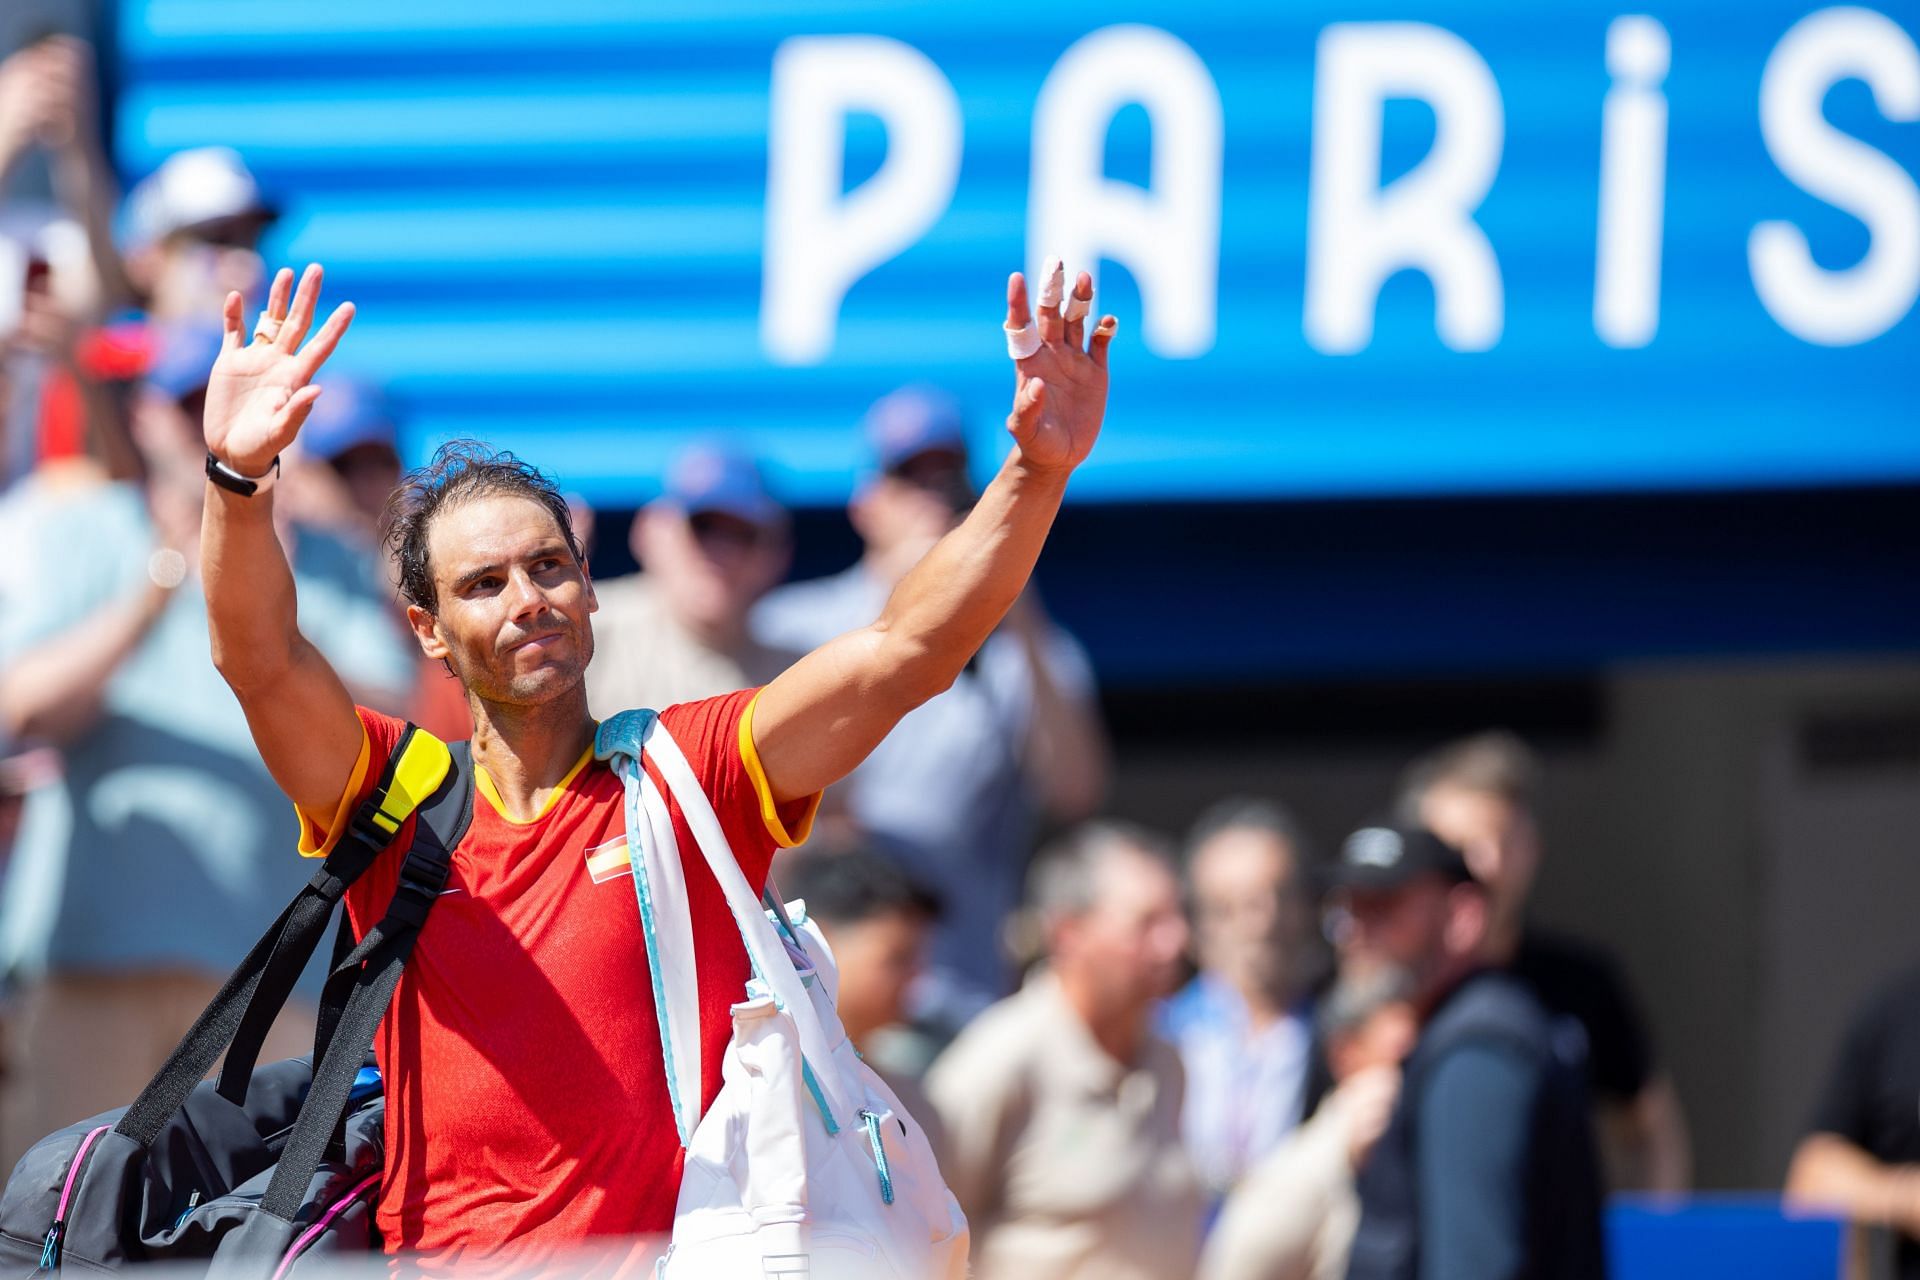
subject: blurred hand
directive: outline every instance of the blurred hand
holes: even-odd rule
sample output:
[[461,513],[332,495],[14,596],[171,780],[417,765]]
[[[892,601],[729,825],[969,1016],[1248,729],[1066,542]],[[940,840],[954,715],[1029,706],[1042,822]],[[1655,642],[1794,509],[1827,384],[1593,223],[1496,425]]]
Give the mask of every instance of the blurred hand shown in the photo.
[[0,63],[0,158],[17,153],[33,143],[47,123],[49,111],[40,47],[36,45],[19,50]]
[[38,57],[39,82],[44,107],[37,131],[38,142],[51,149],[60,150],[83,146],[96,138],[97,92],[94,83],[92,50],[84,42],[69,36],[52,36],[33,47]]
[[[1087,457],[1101,428],[1108,391],[1107,350],[1118,324],[1113,315],[1102,316],[1083,350],[1085,319],[1067,322],[1060,306],[1040,306],[1036,320],[1042,346],[1029,357],[1016,361],[1016,395],[1008,426],[1027,464],[1044,469],[1072,469]],[[1007,329],[1023,329],[1035,321],[1024,276],[1017,271],[1009,279]],[[1071,295],[1084,302],[1092,299],[1092,281],[1088,272],[1078,274]]]
[[1392,1115],[1401,1086],[1401,1072],[1397,1066],[1383,1065],[1363,1069],[1352,1075],[1333,1092],[1331,1102],[1342,1110],[1348,1123],[1350,1163],[1356,1171],[1361,1168],[1385,1131]]
[[224,334],[222,350],[214,365],[206,396],[204,432],[207,450],[245,476],[264,475],[274,459],[293,442],[321,390],[310,381],[333,351],[354,317],[353,303],[339,305],[304,350],[300,347],[312,324],[323,277],[320,265],[309,265],[294,293],[292,270],[282,269],[273,280],[267,311],[269,327],[279,327],[272,341],[247,334],[241,294],[229,293],[223,310]]
[[12,349],[43,357],[56,363],[69,364],[73,361],[81,325],[47,290],[32,290],[26,294],[17,327],[6,343]]

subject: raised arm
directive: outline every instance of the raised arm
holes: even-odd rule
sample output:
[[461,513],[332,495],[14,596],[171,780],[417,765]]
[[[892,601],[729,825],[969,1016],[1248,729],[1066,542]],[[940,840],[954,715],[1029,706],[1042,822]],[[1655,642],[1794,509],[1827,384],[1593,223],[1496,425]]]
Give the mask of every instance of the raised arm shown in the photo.
[[[244,496],[208,482],[200,553],[215,664],[241,703],[263,761],[282,789],[299,807],[330,814],[346,787],[361,749],[362,733],[350,696],[336,672],[299,631],[293,574],[272,522],[273,491]],[[340,306],[302,350],[318,302],[322,272],[309,265],[294,294],[292,272],[283,269],[272,283],[267,316],[250,341],[244,328],[241,295],[229,294],[224,309],[224,341],[207,390],[205,430],[208,452],[243,477],[263,477],[295,437],[321,390],[309,382],[345,332],[354,314],[351,303]]]
[[1029,305],[1026,282],[1018,272],[1008,280],[1008,347],[1029,352],[1016,360],[1015,402],[1007,424],[1016,446],[971,513],[901,580],[875,623],[835,639],[805,657],[765,688],[754,711],[754,743],[771,789],[780,802],[812,794],[847,774],[862,761],[906,713],[949,687],[1024,589],[1063,498],[1069,475],[1091,451],[1103,419],[1107,394],[1107,351],[1118,322],[1102,316],[1087,343],[1084,326],[1092,294],[1091,277],[1081,272],[1063,311],[1058,262],[1050,263],[1035,316]]

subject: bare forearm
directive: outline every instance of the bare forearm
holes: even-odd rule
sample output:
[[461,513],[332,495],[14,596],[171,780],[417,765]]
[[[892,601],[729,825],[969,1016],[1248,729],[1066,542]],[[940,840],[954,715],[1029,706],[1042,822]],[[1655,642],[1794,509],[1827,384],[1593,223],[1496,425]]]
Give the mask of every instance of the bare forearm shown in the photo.
[[1786,1189],[1788,1199],[1802,1206],[1840,1210],[1854,1220],[1913,1232],[1920,1227],[1920,1165],[1887,1165],[1845,1139],[1829,1134],[1813,1134],[1801,1143],[1790,1168]]
[[62,149],[54,161],[53,176],[62,202],[82,220],[88,239],[89,249],[103,294],[102,302],[110,306],[133,296],[112,231],[113,211],[118,201],[118,192],[107,160],[95,139],[85,137]]
[[755,744],[775,799],[782,802],[813,794],[850,773],[909,711],[948,688],[1024,588],[1064,493],[1066,474],[1027,467],[1016,450],[965,521],[941,540],[896,586],[879,619],[808,654],[761,692],[754,719]]
[[948,687],[1001,621],[1025,587],[1064,497],[1067,473],[1030,467],[1016,448],[967,518],[941,541],[897,584],[876,626],[902,686],[921,699]]
[[244,498],[208,483],[200,546],[214,665],[241,696],[279,679],[292,665],[303,642],[297,626],[297,604],[293,574],[273,524],[271,492]]
[[19,657],[0,679],[0,715],[9,737],[36,739],[58,744],[68,743],[91,727],[101,713],[106,685],[120,665],[134,652],[164,607],[168,593],[156,586],[145,586],[135,594],[104,607],[74,627]]

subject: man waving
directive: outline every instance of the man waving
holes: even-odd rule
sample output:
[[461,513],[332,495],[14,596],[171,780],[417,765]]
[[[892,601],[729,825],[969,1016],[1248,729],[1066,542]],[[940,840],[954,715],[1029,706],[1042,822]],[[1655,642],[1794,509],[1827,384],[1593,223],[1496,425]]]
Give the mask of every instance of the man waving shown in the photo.
[[[475,720],[476,813],[375,1042],[388,1093],[387,1164],[377,1222],[389,1249],[417,1253],[428,1266],[510,1248],[543,1250],[593,1237],[669,1231],[682,1158],[668,1096],[644,946],[626,876],[622,784],[591,754],[595,729],[582,678],[593,653],[594,594],[563,500],[545,476],[510,456],[456,444],[406,480],[394,498],[390,542],[417,642],[461,679]],[[1093,285],[1083,272],[1067,297],[1055,262],[1032,310],[1023,276],[1010,277],[1006,328],[1017,371],[1009,457],[969,517],[900,582],[878,619],[809,653],[766,687],[665,709],[661,721],[690,760],[750,881],[762,883],[775,849],[804,838],[820,790],[855,768],[905,713],[950,685],[1025,586],[1074,469],[1091,451],[1105,410],[1111,315],[1084,332]],[[341,305],[311,338],[322,271],[311,265],[298,284],[283,270],[249,341],[237,293],[226,300],[224,344],[207,393],[208,482],[202,556],[215,663],[240,700],[265,764],[302,815],[304,854],[326,853],[401,734],[399,722],[355,706],[337,675],[299,631],[294,584],[271,521],[271,480],[321,389],[310,382],[352,323],[352,304]],[[730,914],[675,805],[674,826],[685,864],[702,999],[703,1107],[716,1094],[732,1004],[749,970]],[[387,905],[412,825],[347,896],[354,927],[363,931]]]

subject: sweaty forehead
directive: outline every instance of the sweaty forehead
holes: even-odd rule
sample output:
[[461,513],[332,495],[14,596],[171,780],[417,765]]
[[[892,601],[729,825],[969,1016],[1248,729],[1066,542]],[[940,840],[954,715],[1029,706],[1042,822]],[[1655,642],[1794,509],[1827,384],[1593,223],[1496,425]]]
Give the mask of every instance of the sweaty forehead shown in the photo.
[[437,511],[428,530],[428,554],[437,583],[452,582],[473,568],[491,564],[510,564],[558,544],[565,546],[565,537],[554,515],[537,501],[516,494],[477,496]]

